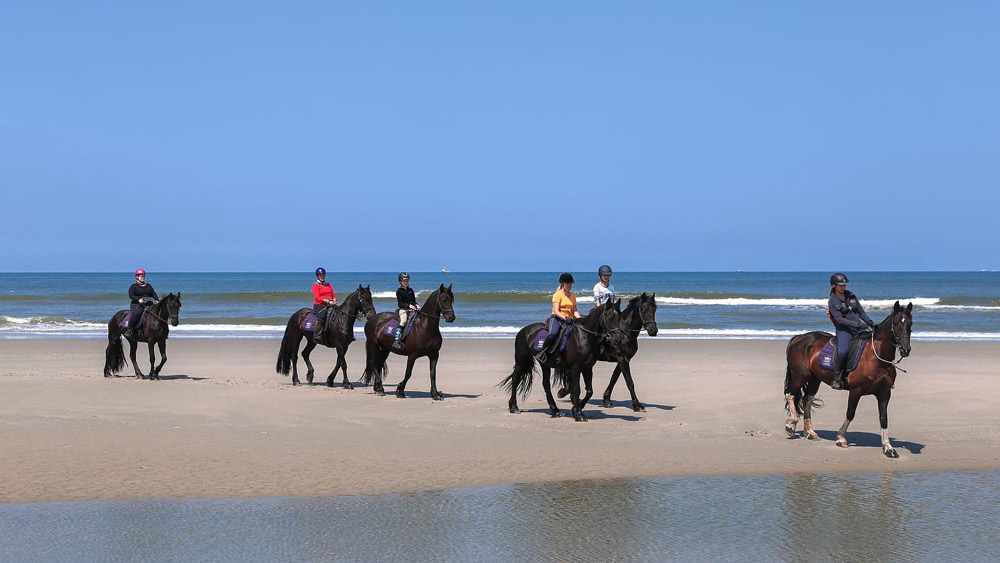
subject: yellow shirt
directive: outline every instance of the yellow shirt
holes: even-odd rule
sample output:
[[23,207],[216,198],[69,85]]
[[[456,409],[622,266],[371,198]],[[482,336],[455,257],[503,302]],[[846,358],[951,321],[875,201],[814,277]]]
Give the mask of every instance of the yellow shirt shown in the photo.
[[560,289],[553,294],[552,302],[558,304],[558,311],[567,317],[573,317],[576,310],[576,298],[573,292],[567,293]]

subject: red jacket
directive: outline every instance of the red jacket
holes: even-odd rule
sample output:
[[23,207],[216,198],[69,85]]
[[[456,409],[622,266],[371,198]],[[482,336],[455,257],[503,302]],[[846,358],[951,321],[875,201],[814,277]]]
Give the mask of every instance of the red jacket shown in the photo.
[[312,292],[314,296],[314,305],[324,305],[323,301],[327,299],[336,299],[336,296],[332,287],[329,283],[321,284],[317,281],[312,287]]

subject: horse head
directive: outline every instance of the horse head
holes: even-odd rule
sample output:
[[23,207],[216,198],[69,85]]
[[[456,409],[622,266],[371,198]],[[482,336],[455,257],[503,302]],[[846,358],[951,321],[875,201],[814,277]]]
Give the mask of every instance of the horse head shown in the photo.
[[359,284],[356,294],[358,301],[358,310],[359,314],[367,318],[371,318],[375,316],[376,312],[373,303],[372,295],[370,289],[370,284],[365,287]]
[[179,311],[181,307],[181,295],[179,291],[175,296],[172,292],[166,296],[162,302],[167,311],[167,317],[170,325],[176,327],[179,322]]
[[437,291],[437,302],[441,315],[443,315],[446,321],[450,323],[455,321],[456,316],[454,310],[454,298],[452,290],[452,284],[446,287],[442,284],[441,284]]
[[659,333],[655,317],[657,307],[655,299],[655,293],[649,294],[643,292],[639,297],[639,303],[636,311],[642,323],[643,327],[649,336],[654,337]]
[[600,312],[598,322],[598,332],[607,335],[613,348],[616,348],[626,343],[625,333],[621,328],[622,313],[620,308],[621,302],[619,298],[600,307]]
[[910,337],[912,330],[912,302],[908,304],[904,309],[897,300],[894,305],[890,321],[890,329],[894,340],[893,344],[898,347],[901,357],[906,357],[911,353]]

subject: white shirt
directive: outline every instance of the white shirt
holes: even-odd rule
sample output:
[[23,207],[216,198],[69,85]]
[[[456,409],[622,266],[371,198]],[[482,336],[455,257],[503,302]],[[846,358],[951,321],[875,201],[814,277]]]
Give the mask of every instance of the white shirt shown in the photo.
[[594,295],[595,306],[602,305],[615,299],[615,290],[613,284],[609,284],[606,288],[600,281],[594,287],[593,291]]

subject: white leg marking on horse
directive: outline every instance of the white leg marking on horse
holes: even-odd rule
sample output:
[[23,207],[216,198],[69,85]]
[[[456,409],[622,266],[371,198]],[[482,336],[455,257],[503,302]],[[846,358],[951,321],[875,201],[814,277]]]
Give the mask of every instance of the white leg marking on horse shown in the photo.
[[837,435],[836,444],[841,447],[845,448],[849,447],[849,443],[846,439],[846,432],[850,424],[850,420],[846,419],[840,428]]
[[811,417],[811,410],[813,401],[815,396],[813,395],[806,395],[803,400],[804,436],[810,440],[820,440],[819,436],[814,432]]
[[785,394],[789,415],[790,416],[786,419],[785,428],[789,436],[794,436],[798,420],[798,416],[796,412],[796,407],[794,397],[792,394]]

